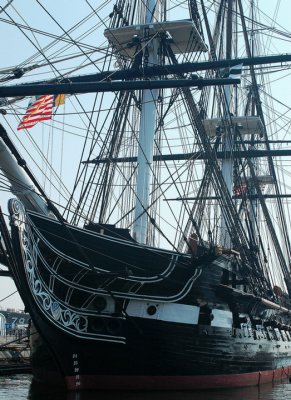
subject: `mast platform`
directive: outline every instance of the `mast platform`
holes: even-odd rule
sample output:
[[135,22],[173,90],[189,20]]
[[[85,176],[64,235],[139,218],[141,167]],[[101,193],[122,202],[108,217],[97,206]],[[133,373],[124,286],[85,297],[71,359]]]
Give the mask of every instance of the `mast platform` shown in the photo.
[[[233,125],[239,127],[241,135],[257,135],[262,136],[263,130],[263,125],[260,117],[256,116],[232,116],[231,120]],[[204,119],[203,124],[207,134],[211,137],[215,137],[217,135],[218,127],[221,133],[223,133],[225,129],[225,124],[223,118],[213,118],[209,119]]]
[[191,20],[182,20],[180,21],[169,21],[153,23],[133,25],[112,29],[107,29],[104,31],[104,35],[119,54],[127,58],[134,58],[136,51],[136,47],[140,42],[143,48],[145,29],[150,39],[163,33],[166,34],[172,49],[175,54],[179,54],[200,51],[207,52],[207,47],[197,29]]

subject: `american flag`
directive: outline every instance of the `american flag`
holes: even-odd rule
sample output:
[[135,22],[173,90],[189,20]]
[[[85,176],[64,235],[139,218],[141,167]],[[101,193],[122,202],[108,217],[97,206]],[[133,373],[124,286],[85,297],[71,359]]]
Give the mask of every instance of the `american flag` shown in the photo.
[[59,105],[64,103],[63,98],[59,97],[65,95],[57,95],[59,96],[51,95],[41,95],[35,97],[31,100],[29,104],[25,115],[24,116],[17,129],[18,130],[31,128],[38,122],[46,120],[50,120],[52,117],[52,113],[54,105]]

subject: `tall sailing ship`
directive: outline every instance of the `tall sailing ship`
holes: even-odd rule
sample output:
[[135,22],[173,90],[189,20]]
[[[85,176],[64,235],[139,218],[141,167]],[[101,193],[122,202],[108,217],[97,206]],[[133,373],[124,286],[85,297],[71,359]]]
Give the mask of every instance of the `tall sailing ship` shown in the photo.
[[[1,9],[1,25],[18,33],[14,67],[1,68],[1,135],[0,148],[1,190],[17,196],[6,205],[2,200],[0,258],[9,268],[39,336],[33,341],[32,360],[35,380],[65,384],[69,390],[90,389],[196,389],[253,385],[277,379],[291,372],[290,245],[289,232],[290,142],[288,135],[290,107],[285,103],[291,56],[286,50],[290,34],[279,21],[287,12],[287,2],[228,0],[155,0],[75,1],[74,10],[65,10],[66,3],[50,4],[37,0],[32,7],[3,2]],[[12,37],[8,36],[6,45],[11,46]]]

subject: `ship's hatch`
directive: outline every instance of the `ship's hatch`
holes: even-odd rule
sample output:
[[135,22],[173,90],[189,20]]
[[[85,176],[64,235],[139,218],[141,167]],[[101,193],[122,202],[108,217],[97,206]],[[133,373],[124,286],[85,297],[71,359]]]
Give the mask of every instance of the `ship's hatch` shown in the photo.
[[113,224],[104,224],[89,222],[88,224],[84,225],[84,229],[95,232],[99,234],[100,234],[112,237],[125,240],[134,241],[129,232],[129,229],[122,228],[118,228]]

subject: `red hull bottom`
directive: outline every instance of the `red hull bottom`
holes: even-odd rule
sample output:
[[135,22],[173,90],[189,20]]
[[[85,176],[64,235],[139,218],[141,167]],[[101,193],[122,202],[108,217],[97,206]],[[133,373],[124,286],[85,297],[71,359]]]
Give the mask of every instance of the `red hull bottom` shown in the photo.
[[274,370],[266,371],[258,371],[250,373],[237,374],[215,375],[187,376],[112,376],[108,375],[98,376],[88,375],[72,376],[66,377],[66,385],[69,390],[96,389],[94,390],[140,390],[144,391],[169,390],[190,390],[213,389],[231,388],[253,386],[280,380],[290,376],[291,372],[291,366]]

